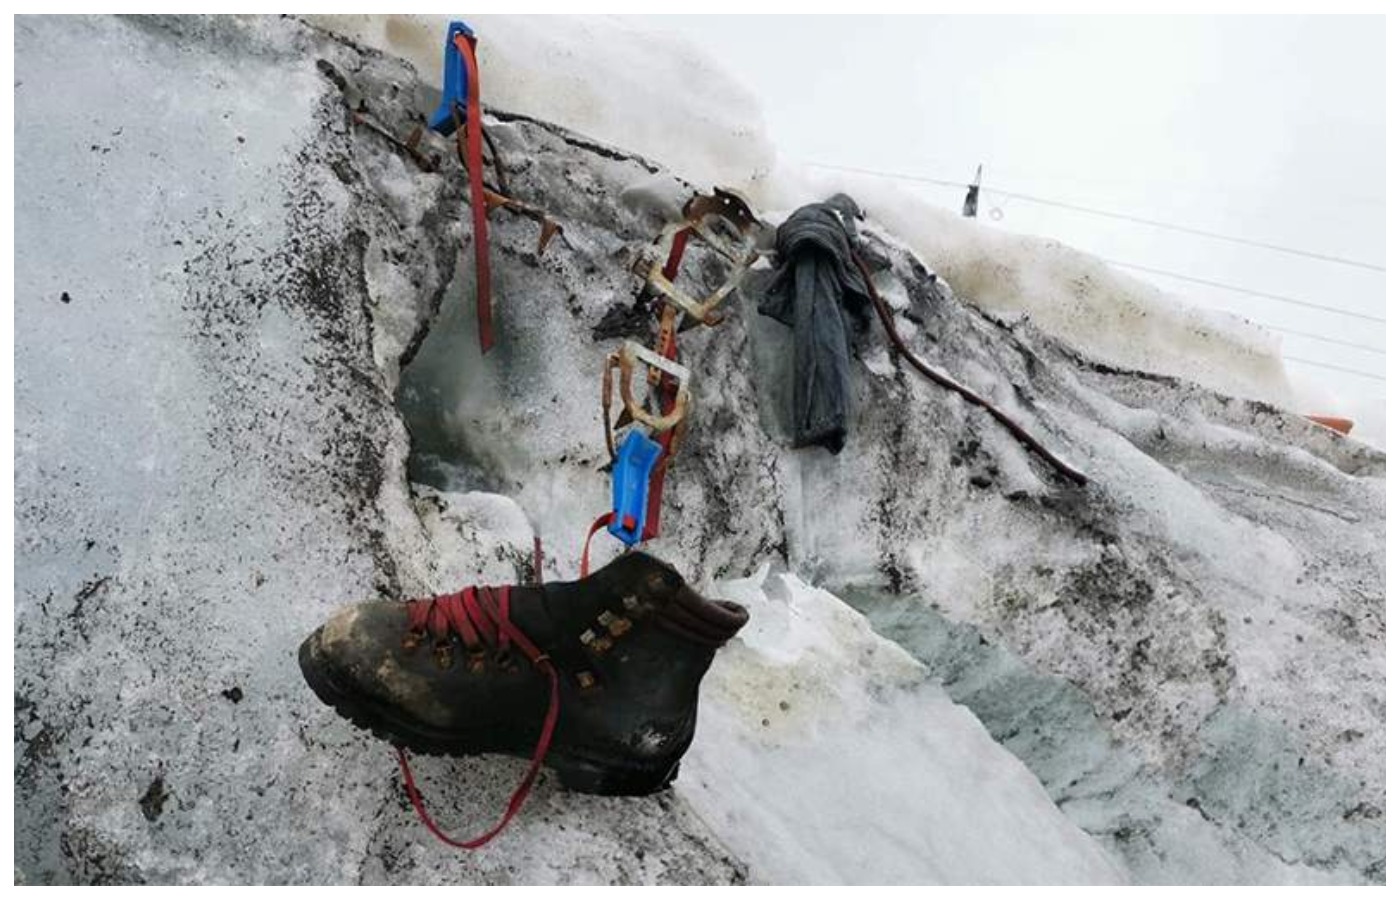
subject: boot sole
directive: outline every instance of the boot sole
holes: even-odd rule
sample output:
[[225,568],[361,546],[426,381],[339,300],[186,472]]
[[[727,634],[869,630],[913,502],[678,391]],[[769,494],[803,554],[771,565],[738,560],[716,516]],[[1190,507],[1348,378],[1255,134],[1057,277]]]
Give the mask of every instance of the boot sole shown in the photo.
[[[390,706],[370,697],[358,696],[340,687],[328,670],[319,649],[320,629],[302,643],[297,658],[305,680],[319,699],[356,727],[397,747],[402,747],[417,754],[458,758],[493,753],[516,756],[520,754],[483,747],[479,742],[436,730],[404,717]],[[545,766],[553,770],[564,788],[581,793],[611,796],[641,796],[657,792],[669,786],[678,775],[680,760],[666,761],[658,766],[619,766],[616,760],[604,762],[576,752],[552,751],[546,756]]]

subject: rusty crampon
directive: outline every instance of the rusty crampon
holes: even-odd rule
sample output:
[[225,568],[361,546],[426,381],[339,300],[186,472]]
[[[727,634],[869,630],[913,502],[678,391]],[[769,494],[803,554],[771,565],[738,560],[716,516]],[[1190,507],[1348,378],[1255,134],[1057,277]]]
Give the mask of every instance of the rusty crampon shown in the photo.
[[[593,530],[605,525],[629,547],[658,535],[665,474],[685,429],[686,415],[690,405],[690,371],[677,361],[679,332],[695,325],[715,326],[724,319],[718,309],[759,256],[760,223],[741,194],[717,187],[712,194],[696,194],[685,204],[682,220],[667,225],[629,267],[643,282],[637,298],[639,304],[651,303],[658,321],[657,340],[651,351],[630,340],[606,359],[603,372],[602,411],[606,445],[614,465],[620,462],[617,438],[629,425],[655,441],[643,443],[628,435],[631,471],[641,465],[646,483],[644,520],[639,523],[635,486],[628,480],[618,494],[619,472],[614,468],[614,511],[599,518]],[[726,263],[729,270],[722,284],[703,298],[694,297],[677,283],[681,262],[692,238]],[[619,385],[624,407],[615,423],[612,417],[613,370],[620,373]],[[633,392],[633,378],[638,366],[645,366],[646,396],[640,400]]]
[[[744,198],[738,192],[716,187],[712,194],[696,194],[687,203],[683,211],[685,220],[667,225],[649,247],[634,263],[632,271],[644,280],[647,293],[662,298],[667,305],[707,326],[718,325],[723,319],[717,308],[738,285],[760,254],[757,245],[760,229],[759,222]],[[729,274],[720,286],[703,299],[696,299],[676,284],[680,255],[691,238],[697,239],[729,264]],[[669,256],[662,256],[661,249],[668,248]]]
[[[602,403],[605,438],[610,458],[616,459],[616,430],[634,422],[649,429],[654,437],[668,435],[680,426],[687,414],[690,400],[690,373],[687,368],[629,340],[618,350],[608,355],[604,365],[602,383]],[[632,389],[634,374],[639,363],[646,366],[649,381],[654,373],[659,379],[663,374],[673,379],[674,400],[664,412],[654,413],[638,400]],[[616,368],[619,377],[618,388],[624,407],[621,419],[615,426],[612,420],[613,372]]]
[[[757,244],[761,224],[739,192],[716,187],[712,194],[696,193],[686,203],[681,221],[668,224],[638,257],[630,269],[643,280],[640,299],[659,298],[657,341],[651,352],[630,341],[606,359],[603,378],[603,411],[605,432],[610,458],[615,458],[615,432],[634,421],[646,426],[663,444],[665,458],[673,454],[688,404],[689,371],[677,363],[677,333],[692,324],[718,325],[724,318],[717,308],[736,287],[759,256]],[[696,299],[677,284],[681,262],[692,237],[728,263],[729,272],[722,284],[703,299]],[[657,414],[651,412],[631,394],[631,373],[639,362],[645,364],[647,385],[656,395]],[[624,409],[616,423],[611,420],[612,370],[620,370]],[[671,382],[662,382],[668,374]]]
[[[483,192],[487,212],[503,207],[538,222],[540,231],[536,249],[537,255],[542,255],[554,238],[563,232],[563,227],[543,209],[510,196],[506,175],[500,152],[489,132],[483,129],[482,135],[491,154],[491,161],[497,185],[485,184]],[[418,169],[426,173],[440,172],[440,161],[436,154],[424,149],[423,144],[425,129],[420,125],[415,126],[406,137],[400,137],[372,113],[364,99],[360,98],[351,108],[351,121],[380,137],[413,162]]]
[[[542,255],[554,237],[563,232],[563,228],[542,208],[526,203],[508,195],[509,189],[501,154],[488,130],[482,128],[482,135],[491,154],[492,164],[498,184],[494,186],[483,182],[483,196],[487,213],[503,207],[538,222],[541,226],[536,250],[537,255]],[[458,144],[458,152],[465,168],[467,158],[460,138]],[[462,135],[461,122],[454,109],[454,123],[458,125],[457,134]]]

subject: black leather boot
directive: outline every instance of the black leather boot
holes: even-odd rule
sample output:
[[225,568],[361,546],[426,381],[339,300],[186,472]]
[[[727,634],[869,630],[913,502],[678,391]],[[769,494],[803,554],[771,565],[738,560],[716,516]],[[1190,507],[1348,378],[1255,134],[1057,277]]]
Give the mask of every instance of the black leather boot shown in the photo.
[[632,551],[582,581],[504,588],[479,588],[410,603],[372,601],[340,612],[302,643],[299,660],[305,679],[320,699],[349,720],[400,747],[431,755],[495,753],[531,758],[542,745],[542,733],[557,702],[557,719],[544,761],[569,789],[598,794],[642,796],[669,785],[694,734],[699,685],[716,651],[748,621],[742,605],[702,598],[668,565],[644,553]]

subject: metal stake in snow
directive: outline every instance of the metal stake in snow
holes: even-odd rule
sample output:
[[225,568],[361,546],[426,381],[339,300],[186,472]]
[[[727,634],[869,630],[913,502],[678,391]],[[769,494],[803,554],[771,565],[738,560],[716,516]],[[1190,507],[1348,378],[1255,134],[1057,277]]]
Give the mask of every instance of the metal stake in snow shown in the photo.
[[976,218],[978,213],[978,205],[983,166],[979,163],[973,182],[969,184],[963,207],[963,217]]

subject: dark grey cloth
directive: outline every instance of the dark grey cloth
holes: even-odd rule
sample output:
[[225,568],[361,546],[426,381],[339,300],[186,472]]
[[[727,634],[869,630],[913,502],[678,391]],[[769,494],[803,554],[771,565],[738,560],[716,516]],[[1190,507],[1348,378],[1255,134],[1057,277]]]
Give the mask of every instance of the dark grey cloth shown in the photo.
[[759,307],[760,312],[794,329],[794,446],[824,445],[834,455],[844,446],[851,389],[850,365],[854,335],[869,326],[869,299],[861,276],[850,255],[856,239],[854,218],[861,214],[851,199],[839,194],[825,202],[800,207],[777,231],[777,271]]

